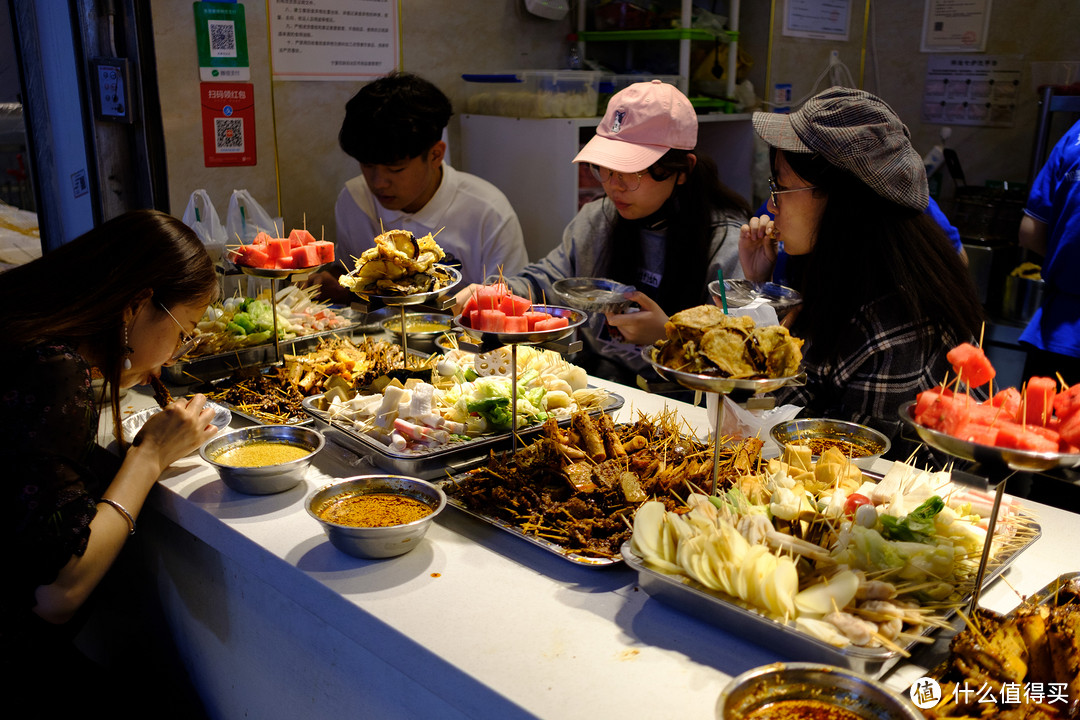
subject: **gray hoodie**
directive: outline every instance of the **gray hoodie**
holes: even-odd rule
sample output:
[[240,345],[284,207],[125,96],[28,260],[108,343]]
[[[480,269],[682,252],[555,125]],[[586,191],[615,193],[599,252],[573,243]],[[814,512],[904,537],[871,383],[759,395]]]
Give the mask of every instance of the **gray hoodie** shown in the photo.
[[[543,259],[527,265],[517,276],[504,278],[516,294],[536,299],[545,298],[552,304],[559,303],[552,286],[559,279],[571,277],[596,277],[602,271],[597,267],[603,245],[610,240],[617,212],[608,199],[604,197],[585,204],[564,230],[562,242]],[[739,229],[746,219],[740,215],[726,215],[718,209],[715,214],[709,266],[699,276],[686,281],[701,285],[701,303],[711,303],[707,288],[708,281],[717,277],[717,267],[722,268],[725,278],[744,278],[738,255]],[[587,352],[599,354],[635,371],[642,369],[648,365],[641,357],[641,346],[607,338],[604,329],[606,322],[603,314],[594,314],[579,333]],[[653,298],[663,276],[665,229],[642,231],[644,266],[634,287]]]

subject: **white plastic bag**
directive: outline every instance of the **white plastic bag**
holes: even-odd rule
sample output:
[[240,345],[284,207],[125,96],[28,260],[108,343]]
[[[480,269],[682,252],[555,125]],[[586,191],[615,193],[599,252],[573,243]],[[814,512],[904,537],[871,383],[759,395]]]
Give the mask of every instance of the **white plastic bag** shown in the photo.
[[226,229],[230,243],[250,243],[260,231],[266,232],[273,237],[280,237],[283,232],[280,221],[276,221],[252,196],[246,189],[235,189],[232,194],[227,212]]
[[181,221],[192,229],[202,241],[213,261],[218,265],[223,265],[224,251],[228,236],[225,228],[222,224],[215,207],[205,189],[198,189],[192,193]]
[[803,408],[795,405],[784,405],[765,410],[750,410],[737,404],[726,395],[715,393],[707,393],[706,404],[710,429],[715,429],[717,398],[723,396],[724,410],[722,420],[721,435],[739,439],[755,437],[765,441],[767,447],[774,446],[769,433],[774,425],[795,418]]

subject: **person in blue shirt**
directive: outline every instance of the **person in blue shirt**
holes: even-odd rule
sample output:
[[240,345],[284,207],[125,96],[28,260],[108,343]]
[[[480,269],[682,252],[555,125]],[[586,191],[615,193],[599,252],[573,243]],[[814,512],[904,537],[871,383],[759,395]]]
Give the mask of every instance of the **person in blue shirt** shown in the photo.
[[1019,231],[1019,241],[1022,246],[1044,257],[1042,276],[1045,283],[1042,302],[1019,339],[1029,352],[1022,376],[1026,379],[1034,375],[1054,378],[1059,374],[1069,385],[1080,381],[1080,292],[1076,279],[1080,269],[1080,122],[1076,122],[1051,151],[1045,164],[1032,184]]

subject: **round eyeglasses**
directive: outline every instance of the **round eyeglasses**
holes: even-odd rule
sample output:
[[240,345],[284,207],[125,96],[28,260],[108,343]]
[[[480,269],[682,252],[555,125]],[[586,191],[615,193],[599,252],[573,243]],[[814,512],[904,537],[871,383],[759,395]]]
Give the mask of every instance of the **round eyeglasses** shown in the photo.
[[816,186],[807,186],[787,189],[777,184],[774,178],[770,177],[768,180],[768,184],[770,192],[770,199],[774,208],[779,208],[779,200],[778,196],[782,194],[787,193],[816,189]]
[[589,167],[592,174],[601,184],[606,184],[616,177],[620,184],[626,191],[631,192],[637,190],[640,186],[642,182],[642,178],[647,174],[647,170],[645,171],[632,173],[625,173],[614,171],[608,168],[589,163]]
[[160,309],[164,311],[177,325],[180,329],[180,335],[178,339],[177,345],[170,359],[170,362],[177,361],[193,349],[198,344],[199,339],[193,336],[186,331],[183,326],[163,304],[156,303]]

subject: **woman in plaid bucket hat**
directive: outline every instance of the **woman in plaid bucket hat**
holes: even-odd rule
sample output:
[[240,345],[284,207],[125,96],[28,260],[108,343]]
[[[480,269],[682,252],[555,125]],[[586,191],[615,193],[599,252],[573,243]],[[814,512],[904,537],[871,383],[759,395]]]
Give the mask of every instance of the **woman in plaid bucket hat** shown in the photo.
[[925,211],[929,198],[923,161],[911,145],[908,129],[884,101],[865,91],[835,86],[816,95],[791,114],[754,113],[754,130],[770,147],[771,172],[768,208],[775,218],[754,218],[741,229],[740,257],[747,278],[770,280],[780,241],[789,256],[788,281],[803,294],[803,305],[792,322],[791,332],[807,341],[803,348],[807,385],[779,393],[776,402],[803,405],[805,415],[849,420],[874,426],[896,439],[900,425],[899,406],[939,383],[951,369],[945,354],[956,344],[973,339],[980,331],[983,312],[967,268],[939,225]]
[[[721,269],[727,277],[742,277],[738,246],[739,230],[750,214],[746,201],[720,183],[713,160],[696,152],[698,120],[689,100],[675,86],[655,80],[632,84],[612,97],[594,136],[572,161],[586,166],[604,190],[604,196],[584,205],[566,228],[560,245],[513,277],[504,278],[514,292],[527,297],[553,299],[553,282],[570,277],[603,277],[638,288],[626,296],[638,307],[624,314],[592,314],[581,335],[586,349],[572,359],[592,374],[633,385],[638,373],[652,371],[641,357],[641,346],[663,339],[668,314],[709,301],[707,283]],[[470,287],[458,293],[459,310],[475,289]]]

